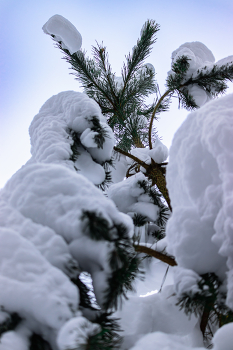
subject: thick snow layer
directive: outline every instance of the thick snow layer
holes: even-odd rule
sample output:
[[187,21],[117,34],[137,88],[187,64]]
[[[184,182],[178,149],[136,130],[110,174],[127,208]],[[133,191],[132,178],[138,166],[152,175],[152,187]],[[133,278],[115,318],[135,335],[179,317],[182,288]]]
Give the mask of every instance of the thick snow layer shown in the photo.
[[5,200],[4,200],[2,195],[0,201],[0,227],[8,228],[13,230],[31,242],[50,263],[63,271],[68,275],[72,277],[75,277],[79,271],[77,262],[73,259],[69,251],[69,249],[65,241],[61,236],[57,235],[54,230],[46,226],[34,222],[30,219],[24,216],[16,209]]
[[[39,226],[33,225],[37,231],[43,227],[46,234],[47,229],[48,236],[36,238],[44,240],[44,245],[47,245],[47,256],[57,249],[52,246],[56,241],[52,234],[60,235],[64,240],[59,240],[68,244],[64,253],[71,254],[81,267],[92,275],[93,283],[97,299],[100,304],[103,302],[103,294],[107,287],[107,279],[110,272],[108,257],[113,248],[109,242],[102,241],[96,242],[94,246],[92,240],[87,237],[88,233],[86,226],[81,219],[83,210],[88,210],[96,213],[106,219],[110,227],[116,224],[124,224],[131,236],[133,233],[133,226],[130,216],[118,212],[113,202],[106,198],[103,193],[82,176],[68,169],[63,166],[38,163],[25,166],[14,175],[2,191],[2,200],[16,211],[11,211],[12,218],[11,221],[12,227],[17,227],[17,225],[20,215],[29,221]],[[14,226],[14,217],[16,222],[16,226]],[[33,244],[34,238],[30,238]],[[50,235],[53,239],[49,241]]]
[[[135,213],[140,214],[146,217],[151,221],[155,221],[158,216],[158,207],[153,204],[149,196],[145,194],[143,188],[139,187],[138,181],[145,181],[146,177],[140,172],[130,177],[125,180],[112,185],[110,187],[108,190],[108,197],[113,200],[119,210],[124,213]],[[141,195],[145,195],[142,198]]]
[[220,328],[215,334],[213,340],[214,347],[212,348],[215,350],[232,350],[232,341],[233,327],[233,323],[229,323]]
[[78,31],[74,25],[65,18],[62,16],[57,14],[53,16],[46,22],[42,28],[44,32],[45,33],[53,36],[54,40],[62,43],[62,48],[66,49],[72,54],[80,50],[82,43],[82,39],[81,35]]
[[58,269],[50,265],[46,259],[41,255],[34,245],[14,231],[6,228],[0,228],[0,284],[5,287],[0,290],[0,305],[6,310],[10,312],[16,312],[23,317],[34,320],[43,325],[54,329],[58,329],[63,325],[65,321],[71,318],[74,310],[76,310],[79,301],[77,288],[70,282],[69,278]]
[[18,331],[9,331],[2,334],[0,344],[0,350],[28,350],[29,348],[29,343],[28,336],[26,336],[20,332]]
[[[105,179],[105,173],[104,169],[100,164],[111,159],[112,152],[114,144],[114,136],[112,130],[108,125],[97,103],[85,94],[72,91],[66,91],[52,97],[42,106],[39,113],[34,118],[30,126],[29,131],[31,139],[31,148],[32,158],[29,162],[55,163],[63,165],[73,170],[77,169],[82,174],[95,184],[101,184]],[[98,133],[93,131],[93,116],[97,119],[107,135],[104,140],[103,147],[98,148],[94,138]],[[72,136],[75,131],[80,139],[80,144],[77,148],[77,160],[71,160],[73,153],[71,148],[74,142]]]
[[86,345],[88,338],[89,337],[94,335],[100,332],[101,328],[98,324],[94,324],[90,322],[85,318],[81,316],[80,316],[73,318],[66,323],[64,325],[61,329],[58,335],[57,341],[59,349],[59,350],[74,349],[80,349]]
[[[161,350],[191,350],[189,343],[187,338],[178,336],[178,335],[168,334],[160,332],[155,332],[146,335],[139,340],[130,350],[145,350],[143,349],[152,350],[158,349]],[[196,350],[204,350],[204,348],[199,348],[195,347]]]
[[[193,270],[200,275],[209,272],[215,272],[221,280],[225,280],[225,274],[228,268],[228,294],[227,303],[232,309],[233,305],[233,228],[233,221],[232,217],[233,203],[233,95],[232,94],[209,102],[200,109],[190,113],[185,121],[175,134],[170,151],[170,160],[167,170],[167,182],[173,210],[172,215],[167,224],[167,231],[168,251],[175,256],[179,266],[184,268]],[[177,284],[183,283],[182,279],[188,278],[185,272],[175,279]]]
[[[144,334],[155,332],[164,332],[168,338],[170,334],[186,335],[192,332],[198,320],[193,315],[190,319],[184,312],[179,310],[179,308],[176,304],[177,300],[175,296],[173,286],[166,286],[161,293],[157,293],[144,298],[130,296],[123,306],[122,310],[119,310],[113,315],[121,318],[121,325],[123,330],[124,342],[122,348],[123,350],[131,348]],[[133,348],[142,350],[146,348],[148,344],[144,344],[143,348],[142,346]],[[154,345],[153,350],[157,349]]]

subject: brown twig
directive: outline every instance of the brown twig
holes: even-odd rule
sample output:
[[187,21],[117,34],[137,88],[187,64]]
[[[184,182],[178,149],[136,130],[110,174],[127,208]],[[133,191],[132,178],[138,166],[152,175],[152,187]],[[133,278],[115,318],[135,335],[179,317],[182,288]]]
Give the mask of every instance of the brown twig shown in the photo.
[[154,109],[152,114],[150,123],[149,128],[149,146],[151,150],[152,148],[152,130],[153,122],[156,112],[158,109],[160,105],[164,98],[172,92],[171,90],[167,90],[160,98],[157,103]]
[[135,251],[142,253],[144,253],[148,255],[152,256],[165,263],[169,264],[171,266],[176,266],[177,264],[177,263],[174,258],[175,257],[170,256],[160,252],[156,251],[155,250],[145,246],[139,245],[134,244]]

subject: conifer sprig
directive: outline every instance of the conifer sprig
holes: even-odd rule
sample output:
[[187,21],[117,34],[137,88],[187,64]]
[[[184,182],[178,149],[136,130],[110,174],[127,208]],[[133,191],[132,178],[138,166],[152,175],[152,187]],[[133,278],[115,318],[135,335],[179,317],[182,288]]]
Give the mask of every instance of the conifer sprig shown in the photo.
[[151,47],[156,41],[155,35],[159,30],[159,25],[152,20],[147,20],[144,25],[141,31],[141,36],[138,40],[136,45],[133,49],[132,56],[130,53],[126,58],[126,65],[124,62],[122,70],[122,75],[124,83],[124,86],[122,90],[122,95],[127,88],[128,83],[131,79],[134,74],[141,68],[144,61],[149,55],[151,51]]

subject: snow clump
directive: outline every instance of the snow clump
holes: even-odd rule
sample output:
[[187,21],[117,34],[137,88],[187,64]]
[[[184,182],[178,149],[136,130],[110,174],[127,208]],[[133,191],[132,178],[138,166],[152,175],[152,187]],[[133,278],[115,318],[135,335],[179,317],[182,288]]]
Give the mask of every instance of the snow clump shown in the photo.
[[82,43],[82,37],[74,25],[65,18],[62,16],[57,14],[53,16],[44,24],[42,28],[45,34],[48,34],[52,36],[54,40],[61,43],[63,49],[66,49],[72,54],[80,50]]
[[32,157],[29,162],[55,163],[63,165],[83,175],[96,185],[98,185],[105,181],[106,173],[103,164],[111,159],[113,149],[115,141],[113,131],[108,125],[106,119],[102,114],[100,108],[96,102],[88,97],[86,94],[72,91],[66,91],[51,97],[41,108],[39,112],[34,118],[30,126],[29,131],[31,139],[31,149]]
[[[176,258],[179,268],[190,269],[200,275],[210,272],[214,272],[222,282],[226,279],[226,271],[228,279],[227,305],[233,309],[233,260],[232,256],[233,244],[233,221],[232,217],[233,205],[233,157],[232,153],[233,145],[233,93],[222,98],[211,101],[200,109],[191,113],[175,134],[170,151],[170,160],[167,170],[167,182],[173,210],[172,215],[167,224],[167,230],[168,252]],[[175,276],[175,282],[181,294],[181,286],[188,285],[181,280],[191,277],[183,271]]]
[[[183,44],[177,49],[172,53],[172,66],[176,62],[179,57],[185,56],[188,58],[189,66],[188,70],[185,76],[185,81],[192,77],[195,77],[198,71],[207,66],[211,69],[215,61],[215,58],[212,52],[202,43],[197,41],[198,42],[188,42]],[[190,86],[189,85],[188,90],[189,94],[193,96],[196,104],[200,107],[211,99],[211,95],[204,90],[196,84],[194,84]],[[172,71],[169,71],[167,75],[174,74]]]

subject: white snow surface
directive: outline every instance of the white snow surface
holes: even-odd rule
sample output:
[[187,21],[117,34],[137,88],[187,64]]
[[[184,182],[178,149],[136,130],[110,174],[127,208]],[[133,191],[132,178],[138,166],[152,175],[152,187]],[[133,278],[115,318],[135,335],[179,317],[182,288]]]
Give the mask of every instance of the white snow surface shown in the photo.
[[[232,153],[233,145],[233,93],[221,98],[209,102],[199,109],[189,114],[187,118],[175,134],[170,151],[170,160],[167,170],[167,182],[173,210],[172,215],[167,224],[167,230],[168,252],[175,256],[179,267],[192,270],[198,274],[203,274],[209,272],[215,272],[223,282],[228,271],[228,288],[227,303],[229,307],[233,308],[233,221],[232,217],[233,205],[233,157]],[[175,279],[178,290],[182,293],[181,285],[186,286],[187,273],[179,273]]]
[[[106,198],[103,193],[82,176],[61,165],[35,163],[37,164],[26,165],[13,176],[8,182],[2,192],[2,200],[16,210],[10,214],[14,216],[11,221],[13,227],[18,227],[13,225],[14,217],[17,222],[19,213],[25,218],[46,228],[48,235],[44,235],[44,245],[47,245],[47,255],[51,255],[55,249],[52,243],[55,242],[55,237],[49,237],[55,234],[60,236],[64,239],[57,239],[58,243],[61,241],[60,245],[69,244],[63,250],[63,255],[74,258],[80,266],[92,275],[94,287],[97,299],[100,304],[103,302],[103,293],[107,286],[107,278],[110,271],[108,260],[109,253],[112,249],[112,245],[109,242],[101,241],[95,243],[100,246],[98,250],[87,235],[85,223],[82,222],[81,218],[83,210],[88,210],[96,213],[106,219],[109,225],[124,223],[131,235],[133,230],[131,218],[123,213],[119,213],[113,202]],[[33,234],[38,236],[30,240],[43,240],[40,234],[41,230],[34,226],[32,226],[38,230]]]
[[44,24],[42,28],[45,34],[47,34],[52,35],[55,41],[63,43],[62,44],[62,48],[67,50],[72,54],[80,50],[82,43],[82,37],[74,25],[65,18],[62,16],[57,14],[53,16]]
[[[30,126],[29,131],[31,139],[31,149],[32,157],[29,162],[55,163],[64,165],[75,171],[75,168],[83,175],[95,184],[101,184],[105,179],[105,171],[101,164],[106,161],[111,159],[112,152],[114,145],[114,135],[105,118],[101,113],[99,106],[95,101],[89,98],[86,94],[72,91],[66,91],[58,94],[50,98],[41,108],[38,114],[34,118]],[[107,134],[102,148],[98,148],[94,138],[98,133],[91,130],[93,126],[92,118],[95,117]],[[72,132],[76,132],[80,138],[80,144],[77,149],[78,153],[76,161],[70,160],[73,153],[71,148],[74,142],[72,138]]]
[[[190,334],[193,330],[197,322],[197,318],[193,315],[190,319],[183,311],[180,311],[178,306],[176,305],[177,301],[174,291],[173,286],[165,286],[161,293],[157,293],[143,298],[136,296],[129,296],[129,300],[124,304],[122,310],[117,310],[117,312],[113,315],[121,318],[121,325],[123,330],[124,342],[121,348],[123,350],[129,349],[139,340],[139,344],[131,349],[140,350],[147,349],[150,344],[140,342],[139,338],[145,339],[144,335],[148,333],[159,332],[163,332],[165,337],[169,338],[170,335],[183,336]],[[158,344],[151,342],[149,349],[158,349],[154,346]]]
[[23,317],[35,321],[44,326],[55,329],[59,329],[73,314],[72,310],[76,309],[78,305],[79,299],[77,288],[72,284],[67,276],[58,269],[54,267],[45,259],[31,242],[21,236],[15,231],[0,227],[0,284],[5,287],[0,290],[0,305],[9,312],[17,312]]

